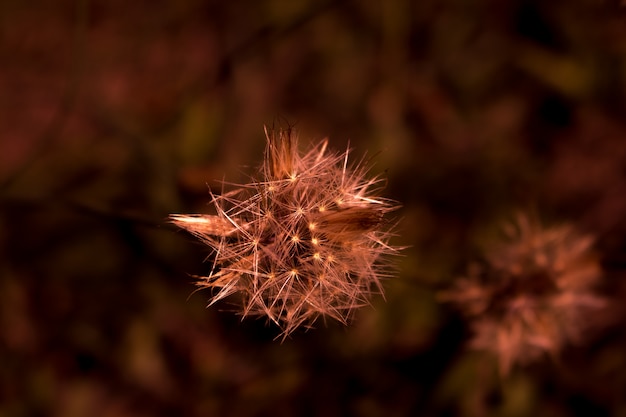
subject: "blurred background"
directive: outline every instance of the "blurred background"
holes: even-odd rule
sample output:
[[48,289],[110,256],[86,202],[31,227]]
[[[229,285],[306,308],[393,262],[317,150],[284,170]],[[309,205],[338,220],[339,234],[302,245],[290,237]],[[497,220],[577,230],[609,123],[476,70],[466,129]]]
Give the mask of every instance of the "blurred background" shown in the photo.
[[[601,332],[551,358],[498,378],[491,356],[467,350],[468,326],[454,309],[437,301],[436,292],[449,287],[517,209],[532,210],[548,223],[567,223],[596,237],[596,249],[604,270],[603,292],[618,300],[626,295],[626,10],[620,1],[459,0],[441,1],[274,0],[238,1],[4,0],[0,2],[0,416],[455,416],[626,416],[626,358],[625,317],[617,312]],[[281,331],[259,319],[240,320],[227,302],[206,309],[208,293],[195,291],[193,274],[207,274],[208,248],[166,222],[169,213],[200,213],[208,211],[208,187],[219,190],[216,180],[245,181],[263,159],[263,124],[288,123],[300,131],[302,148],[329,136],[332,149],[352,148],[355,161],[365,154],[376,162],[371,172],[388,178],[385,196],[401,202],[399,235],[393,244],[409,247],[398,261],[398,277],[385,283],[386,293],[358,312],[351,326],[319,322],[313,330],[296,332],[283,342],[274,340]]]

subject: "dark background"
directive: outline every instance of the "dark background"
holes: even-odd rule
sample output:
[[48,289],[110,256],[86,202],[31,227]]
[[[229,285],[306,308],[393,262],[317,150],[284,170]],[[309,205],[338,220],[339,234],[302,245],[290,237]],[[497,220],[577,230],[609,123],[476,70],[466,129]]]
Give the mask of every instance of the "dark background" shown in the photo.
[[[605,271],[601,291],[619,302],[626,294],[626,8],[616,1],[590,0],[550,1],[453,0],[333,1],[124,1],[118,0],[34,1],[0,1],[0,415],[5,416],[440,416],[463,415],[492,416],[626,416],[626,344],[623,317],[618,313],[603,331],[561,354],[498,379],[491,356],[465,350],[469,327],[453,309],[436,301],[436,292],[448,287],[518,209],[534,211],[546,223],[568,223],[597,237],[595,248]],[[263,124],[294,123],[304,148],[328,135],[331,147],[340,151],[351,145],[355,159],[376,154],[372,173],[388,177],[386,196],[401,201],[399,236],[393,243],[406,246],[397,278],[386,282],[386,300],[375,296],[372,308],[362,308],[350,326],[319,322],[314,330],[296,332],[282,343],[274,340],[280,331],[261,320],[240,320],[225,303],[206,309],[207,292],[195,292],[192,275],[206,273],[208,249],[167,223],[167,214],[206,212],[213,180],[244,181],[261,161],[264,145]]]

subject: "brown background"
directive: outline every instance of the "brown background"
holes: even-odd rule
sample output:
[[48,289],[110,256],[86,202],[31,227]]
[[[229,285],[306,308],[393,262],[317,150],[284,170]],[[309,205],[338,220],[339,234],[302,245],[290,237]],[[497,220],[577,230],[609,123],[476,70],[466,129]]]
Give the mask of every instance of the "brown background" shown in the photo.
[[[515,416],[535,415],[626,416],[626,345],[623,316],[617,312],[610,326],[578,347],[565,350],[557,363],[548,359],[498,380],[492,371],[494,360],[464,349],[468,327],[452,309],[436,302],[435,292],[448,286],[518,208],[532,210],[547,222],[569,222],[598,237],[596,247],[606,273],[602,291],[618,300],[625,294],[626,240],[626,7],[609,0],[531,1],[462,0],[324,1],[125,1],[117,0],[0,1],[0,416],[357,416],[454,415]],[[399,277],[386,283],[386,300],[374,298],[374,308],[362,308],[351,327],[319,322],[315,330],[296,332],[282,344],[273,340],[280,332],[260,319],[241,322],[226,303],[206,309],[207,293],[195,292],[191,275],[206,273],[207,248],[165,222],[169,213],[195,213],[207,210],[208,188],[218,180],[242,181],[262,161],[263,124],[292,123],[300,130],[303,147],[328,135],[333,149],[354,148],[354,158],[376,154],[374,172],[388,177],[386,195],[402,203],[399,245],[410,245],[399,262]]]

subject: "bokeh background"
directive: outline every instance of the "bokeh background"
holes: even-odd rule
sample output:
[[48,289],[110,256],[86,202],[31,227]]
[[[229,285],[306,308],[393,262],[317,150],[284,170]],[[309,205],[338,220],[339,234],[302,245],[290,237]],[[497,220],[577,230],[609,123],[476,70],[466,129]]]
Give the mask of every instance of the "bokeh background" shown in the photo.
[[[548,223],[568,223],[597,237],[595,247],[604,269],[602,292],[619,302],[626,294],[626,8],[618,1],[377,0],[145,1],[98,0],[0,1],[0,416],[453,416],[626,416],[626,317],[617,310],[601,331],[554,357],[498,377],[494,357],[467,350],[468,326],[454,309],[437,301],[437,292],[450,286],[517,210],[530,210]],[[292,124],[299,130],[303,148],[327,136],[333,149],[353,148],[355,160],[366,154],[377,161],[371,172],[388,178],[385,195],[401,202],[398,245],[409,246],[398,260],[398,277],[385,283],[386,293],[358,312],[351,326],[319,322],[313,330],[297,332],[281,343],[278,330],[262,320],[239,320],[226,302],[206,309],[208,294],[195,291],[192,275],[206,273],[208,249],[166,222],[169,213],[201,213],[208,209],[208,187],[220,187],[215,180],[244,181],[263,158],[263,124]]]

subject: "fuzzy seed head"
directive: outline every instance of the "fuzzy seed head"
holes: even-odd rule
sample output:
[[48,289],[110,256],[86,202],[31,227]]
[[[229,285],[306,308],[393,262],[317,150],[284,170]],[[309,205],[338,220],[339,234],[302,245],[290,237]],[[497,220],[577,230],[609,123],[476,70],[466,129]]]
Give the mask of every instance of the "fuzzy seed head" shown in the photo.
[[348,164],[348,152],[336,154],[327,152],[327,140],[323,141],[303,155],[299,153],[296,133],[290,129],[266,130],[267,144],[264,162],[259,171],[261,177],[219,196],[211,194],[215,215],[170,215],[173,223],[195,235],[208,245],[213,251],[211,270],[207,276],[199,277],[198,285],[213,290],[210,304],[236,293],[242,297],[241,312],[243,316],[264,316],[279,326],[285,337],[300,326],[309,326],[321,315],[346,323],[356,308],[369,303],[371,294],[383,292],[381,281],[391,275],[390,255],[396,254],[399,248],[389,245],[392,226],[383,216],[398,207],[394,202],[377,196],[382,180],[376,177],[368,178],[368,168],[361,163]]
[[586,331],[599,325],[602,318],[601,311],[607,307],[607,300],[595,292],[594,288],[602,278],[602,272],[598,261],[591,250],[593,238],[578,233],[571,225],[546,228],[527,215],[519,214],[516,223],[507,227],[508,240],[491,248],[486,254],[487,262],[482,266],[473,265],[465,277],[459,278],[452,289],[441,294],[441,299],[454,302],[469,321],[474,334],[471,344],[473,348],[493,353],[498,360],[501,375],[507,374],[514,364],[528,364],[547,354],[555,356],[568,344],[581,342]]

